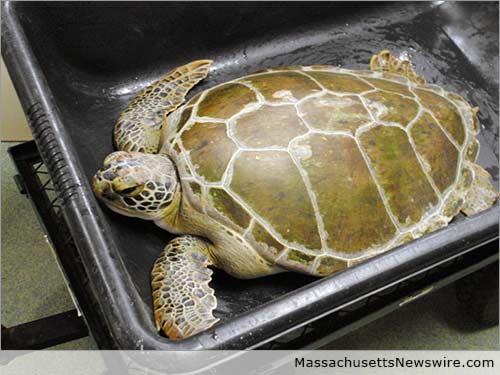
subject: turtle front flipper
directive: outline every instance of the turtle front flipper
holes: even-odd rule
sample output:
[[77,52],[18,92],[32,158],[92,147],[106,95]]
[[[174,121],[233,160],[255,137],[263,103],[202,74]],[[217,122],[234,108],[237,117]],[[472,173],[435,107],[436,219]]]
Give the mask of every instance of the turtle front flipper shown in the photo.
[[114,138],[116,147],[123,151],[137,151],[147,153],[157,153],[159,148],[161,130],[163,123],[164,116],[170,113],[183,103],[185,95],[193,86],[206,77],[212,62],[211,60],[198,60],[182,66],[175,69],[141,91],[121,114],[114,128]]
[[186,235],[174,239],[168,244],[155,264],[152,271],[152,282],[154,313],[157,329],[162,330],[171,340],[183,339],[210,328],[219,320],[213,316],[212,312],[216,307],[216,300],[213,289],[208,286],[212,272],[207,266],[216,264],[210,249],[212,245],[206,241],[193,236]]
[[370,61],[370,69],[373,71],[384,71],[404,76],[408,78],[412,82],[419,84],[424,84],[426,83],[425,79],[417,74],[414,70],[412,66],[411,61],[407,60],[403,60],[399,59],[393,55],[387,50],[385,50],[376,55],[373,55]]

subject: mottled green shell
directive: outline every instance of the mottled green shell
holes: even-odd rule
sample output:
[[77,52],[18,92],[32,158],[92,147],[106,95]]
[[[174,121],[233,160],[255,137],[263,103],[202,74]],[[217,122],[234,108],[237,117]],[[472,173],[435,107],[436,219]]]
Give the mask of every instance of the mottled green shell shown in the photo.
[[475,113],[463,99],[436,86],[414,84],[404,77],[387,73],[345,70],[327,66],[274,69],[240,78],[205,91],[191,100],[169,117],[164,138],[166,151],[171,154],[177,164],[185,196],[196,209],[212,217],[243,236],[268,259],[292,269],[321,275],[328,274],[417,237],[448,222],[460,210],[463,191],[467,190],[467,170],[463,162],[467,159],[474,161],[477,154]]

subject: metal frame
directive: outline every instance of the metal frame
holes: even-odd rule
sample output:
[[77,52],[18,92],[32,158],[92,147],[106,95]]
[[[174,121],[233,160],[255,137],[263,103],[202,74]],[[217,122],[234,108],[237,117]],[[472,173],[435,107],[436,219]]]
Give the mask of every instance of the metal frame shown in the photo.
[[112,340],[106,335],[99,316],[96,302],[87,288],[88,278],[67,225],[61,213],[60,200],[54,189],[53,183],[41,158],[34,141],[30,141],[13,147],[8,150],[18,172],[14,179],[21,194],[27,195],[31,202],[41,225],[46,235],[76,308],[72,310],[28,323],[12,327],[2,327],[2,349],[40,349],[87,336],[89,332],[87,326],[92,327],[91,333],[96,341],[106,348],[114,348]]
[[83,320],[79,315],[77,310],[73,309],[62,313],[52,315],[48,317],[11,327],[6,327],[2,326],[1,336],[1,346],[3,350],[36,350],[46,348],[88,336],[88,330]]

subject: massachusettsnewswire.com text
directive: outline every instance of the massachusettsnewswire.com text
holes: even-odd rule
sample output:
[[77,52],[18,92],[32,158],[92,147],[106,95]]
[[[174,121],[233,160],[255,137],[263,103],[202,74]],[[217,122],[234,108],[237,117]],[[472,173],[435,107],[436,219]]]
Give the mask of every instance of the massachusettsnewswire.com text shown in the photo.
[[334,359],[309,359],[302,357],[295,358],[294,364],[295,368],[479,368],[495,368],[495,360],[491,359],[464,359],[444,357],[436,359],[412,359],[401,356],[390,358],[379,357],[370,359],[352,359],[347,357]]

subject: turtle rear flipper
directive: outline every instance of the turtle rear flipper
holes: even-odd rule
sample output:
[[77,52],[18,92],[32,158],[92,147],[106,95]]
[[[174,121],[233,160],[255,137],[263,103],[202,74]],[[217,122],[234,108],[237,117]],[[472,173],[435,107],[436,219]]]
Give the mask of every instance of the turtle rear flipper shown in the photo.
[[398,74],[406,77],[412,82],[419,84],[424,84],[426,83],[425,79],[417,74],[414,70],[412,66],[411,61],[407,60],[403,60],[399,59],[393,55],[387,50],[385,50],[376,55],[373,55],[370,61],[370,69],[373,71],[385,71],[391,73]]
[[499,197],[499,193],[494,188],[490,180],[491,177],[489,173],[476,163],[469,163],[469,166],[473,173],[471,185],[465,196],[464,204],[461,209],[462,212],[468,216],[476,214],[491,207]]
[[208,286],[212,272],[207,266],[214,264],[215,260],[210,253],[210,244],[202,239],[187,235],[173,240],[168,244],[155,264],[152,271],[152,284],[155,322],[158,330],[162,330],[172,340],[182,339],[208,329],[220,319],[215,318],[212,313],[217,304],[213,289]]
[[114,128],[114,138],[116,147],[123,151],[137,151],[147,153],[157,153],[159,148],[161,130],[165,116],[173,111],[184,102],[184,98],[190,89],[207,76],[212,60],[198,60],[176,68],[152,84],[141,91],[121,114]]

